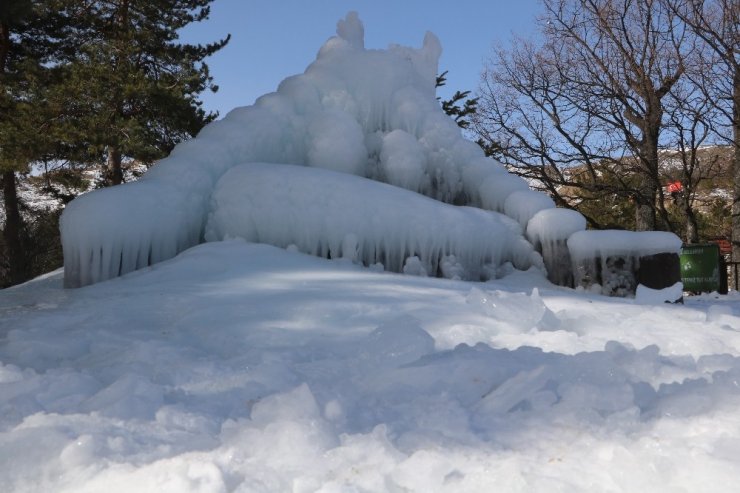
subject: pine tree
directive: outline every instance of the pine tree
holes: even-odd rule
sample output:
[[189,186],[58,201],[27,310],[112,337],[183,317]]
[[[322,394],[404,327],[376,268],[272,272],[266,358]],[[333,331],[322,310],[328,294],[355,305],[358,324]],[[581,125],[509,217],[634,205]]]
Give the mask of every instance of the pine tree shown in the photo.
[[49,142],[49,134],[44,127],[49,121],[45,108],[43,89],[49,86],[51,79],[57,72],[54,66],[47,64],[54,50],[55,38],[50,33],[41,34],[42,26],[48,26],[55,14],[48,4],[26,0],[3,0],[0,4],[0,169],[5,217],[2,244],[5,277],[12,285],[26,279],[27,267],[23,236],[24,226],[20,212],[21,206],[17,191],[16,173],[27,171],[28,165],[42,153]]
[[167,154],[176,143],[193,135],[216,116],[203,110],[197,96],[206,89],[216,90],[204,59],[227,44],[229,37],[205,46],[178,43],[178,31],[187,25],[208,18],[210,0],[118,0],[81,2],[77,0],[0,0],[0,170],[5,221],[0,247],[0,284],[15,284],[29,278],[35,270],[32,265],[38,242],[29,236],[40,218],[31,218],[26,226],[21,213],[23,206],[17,194],[17,173],[26,173],[32,163],[65,161],[79,165],[107,164],[106,184],[119,184],[123,178],[122,162],[128,159],[149,163]]
[[[472,91],[462,91],[457,90],[449,100],[441,100],[442,109],[445,113],[453,118],[459,127],[466,129],[470,126],[470,122],[467,117],[475,114],[477,110],[478,98],[468,98]],[[446,76],[449,71],[445,71],[436,77],[436,87],[441,87],[446,85]]]
[[61,0],[75,30],[68,51],[71,59],[67,82],[56,98],[65,102],[64,114],[77,124],[67,128],[65,140],[76,144],[77,160],[90,164],[106,162],[106,185],[120,184],[123,180],[123,160],[130,159],[149,164],[167,154],[177,142],[193,136],[207,123],[218,115],[203,111],[197,96],[206,89],[217,90],[203,60],[225,46],[230,36],[209,45],[182,44],[178,42],[178,31],[190,23],[202,21],[208,17],[210,0],[117,0],[82,3],[71,0]]

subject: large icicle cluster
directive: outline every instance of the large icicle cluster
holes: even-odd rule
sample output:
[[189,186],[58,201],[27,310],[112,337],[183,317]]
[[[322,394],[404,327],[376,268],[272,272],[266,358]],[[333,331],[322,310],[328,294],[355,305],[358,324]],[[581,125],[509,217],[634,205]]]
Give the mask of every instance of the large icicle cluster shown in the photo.
[[[173,256],[204,239],[205,223],[214,186],[221,176],[235,165],[253,162],[292,164],[331,169],[394,185],[450,204],[467,205],[505,213],[525,226],[534,213],[554,205],[543,195],[534,194],[521,178],[508,174],[501,165],[485,157],[477,145],[463,138],[459,128],[441,109],[435,97],[435,83],[441,46],[435,35],[428,33],[420,50],[392,45],[386,50],[365,50],[363,26],[354,12],[338,23],[337,35],[327,41],[305,73],[284,79],[275,92],[261,97],[251,106],[234,109],[223,119],[206,126],[196,138],[177,146],[169,156],[158,163],[137,182],[93,192],[72,202],[63,215],[62,224],[66,286],[78,286],[108,279]],[[517,199],[507,200],[515,191]]]
[[297,166],[265,163],[247,163],[233,168],[222,177],[213,193],[212,208],[206,228],[206,240],[215,241],[238,236],[252,242],[266,243],[282,247],[294,247],[303,252],[330,258],[345,258],[368,266],[381,264],[388,270],[400,272],[414,268],[416,273],[469,280],[485,280],[496,277],[497,268],[508,261],[521,270],[540,263],[531,246],[522,236],[517,223],[504,215],[476,208],[452,206],[397,187],[346,174]]

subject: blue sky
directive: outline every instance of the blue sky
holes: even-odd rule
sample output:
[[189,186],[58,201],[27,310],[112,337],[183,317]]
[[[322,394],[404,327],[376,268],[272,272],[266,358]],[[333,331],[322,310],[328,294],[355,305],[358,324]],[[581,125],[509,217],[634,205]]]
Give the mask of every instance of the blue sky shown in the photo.
[[206,61],[220,89],[216,94],[205,93],[201,96],[207,110],[218,110],[222,116],[235,107],[252,104],[257,97],[275,90],[282,79],[302,72],[314,60],[320,46],[335,33],[337,21],[351,11],[357,11],[365,27],[365,48],[386,48],[390,43],[419,47],[427,30],[439,36],[444,50],[440,62],[440,71],[449,70],[447,87],[439,91],[440,96],[447,97],[456,90],[475,90],[486,58],[491,54],[493,46],[510,44],[514,35],[529,36],[535,32],[535,18],[541,11],[539,0],[473,0],[454,3],[431,0],[214,0],[209,20],[189,27],[183,32],[182,41],[203,42],[213,41],[230,33],[232,37],[231,43]]

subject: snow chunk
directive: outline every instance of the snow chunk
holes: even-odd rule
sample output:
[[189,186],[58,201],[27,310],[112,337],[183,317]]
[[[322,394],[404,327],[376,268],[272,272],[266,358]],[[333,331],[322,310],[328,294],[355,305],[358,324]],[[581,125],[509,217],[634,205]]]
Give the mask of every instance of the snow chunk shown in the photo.
[[683,285],[680,281],[671,286],[663,289],[652,289],[640,284],[637,285],[635,299],[637,303],[644,304],[651,304],[672,303],[682,299],[683,295]]
[[422,277],[427,277],[428,274],[424,265],[418,256],[412,256],[407,258],[404,264],[402,271],[404,274],[417,276]]
[[383,367],[396,367],[411,363],[428,354],[434,352],[435,346],[434,339],[421,327],[415,318],[407,316],[401,316],[373,330],[368,336],[358,357],[362,361],[370,364],[376,369]]
[[548,208],[537,212],[529,221],[527,225],[526,234],[527,238],[537,246],[537,244],[545,245],[560,240],[566,240],[575,233],[586,229],[586,219],[578,212],[570,209],[556,208]]
[[[402,189],[345,174],[299,166],[250,163],[231,169],[217,184],[206,229],[206,241],[216,241],[231,237],[241,237],[253,242],[266,243],[281,247],[296,246],[303,252],[332,259],[347,256],[357,259],[367,266],[380,262],[389,270],[399,272],[414,270],[432,275],[442,274],[443,260],[454,254],[456,269],[445,269],[457,277],[461,274],[460,267],[464,267],[464,279],[489,279],[491,269],[510,261],[519,269],[528,269],[535,261],[536,255],[509,218],[493,212],[444,204]],[[348,235],[352,235],[351,252],[345,253]]]
[[489,293],[473,286],[466,297],[466,302],[470,305],[478,308],[486,315],[499,322],[508,329],[512,327],[525,332],[533,329],[546,330],[556,330],[560,323],[555,315],[544,303],[537,288],[533,289],[531,296],[524,293],[509,293],[498,290]]
[[525,230],[530,219],[538,212],[545,209],[551,209],[555,208],[555,204],[550,197],[542,193],[532,190],[514,191],[507,196],[504,205],[504,213],[510,217],[516,219]]

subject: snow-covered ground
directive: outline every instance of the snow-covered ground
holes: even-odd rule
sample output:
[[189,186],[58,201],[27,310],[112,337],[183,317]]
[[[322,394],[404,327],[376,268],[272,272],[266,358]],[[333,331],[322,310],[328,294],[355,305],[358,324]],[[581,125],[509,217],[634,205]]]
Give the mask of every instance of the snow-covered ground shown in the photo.
[[[91,192],[69,203],[62,222],[68,285],[81,289],[63,289],[61,271],[0,292],[0,492],[108,493],[335,492],[557,492],[730,492],[740,483],[740,295],[689,298],[685,306],[606,298],[550,285],[541,269],[543,263],[523,234],[547,251],[580,233],[581,247],[600,248],[577,213],[554,209],[554,203],[484,155],[441,110],[433,92],[440,42],[428,33],[421,49],[365,50],[360,18],[350,12],[304,74],[286,79],[276,91],[212,124],[132,184]],[[664,242],[622,236],[631,251],[649,249]]]
[[607,298],[555,287],[533,270],[482,283],[409,276],[362,268],[345,259],[331,261],[269,246],[236,240],[200,245],[155,266],[78,290],[64,290],[60,271],[0,293],[0,492],[311,492],[404,491],[731,492],[740,484],[740,298],[737,294],[688,298],[685,305],[642,305],[633,300]]

